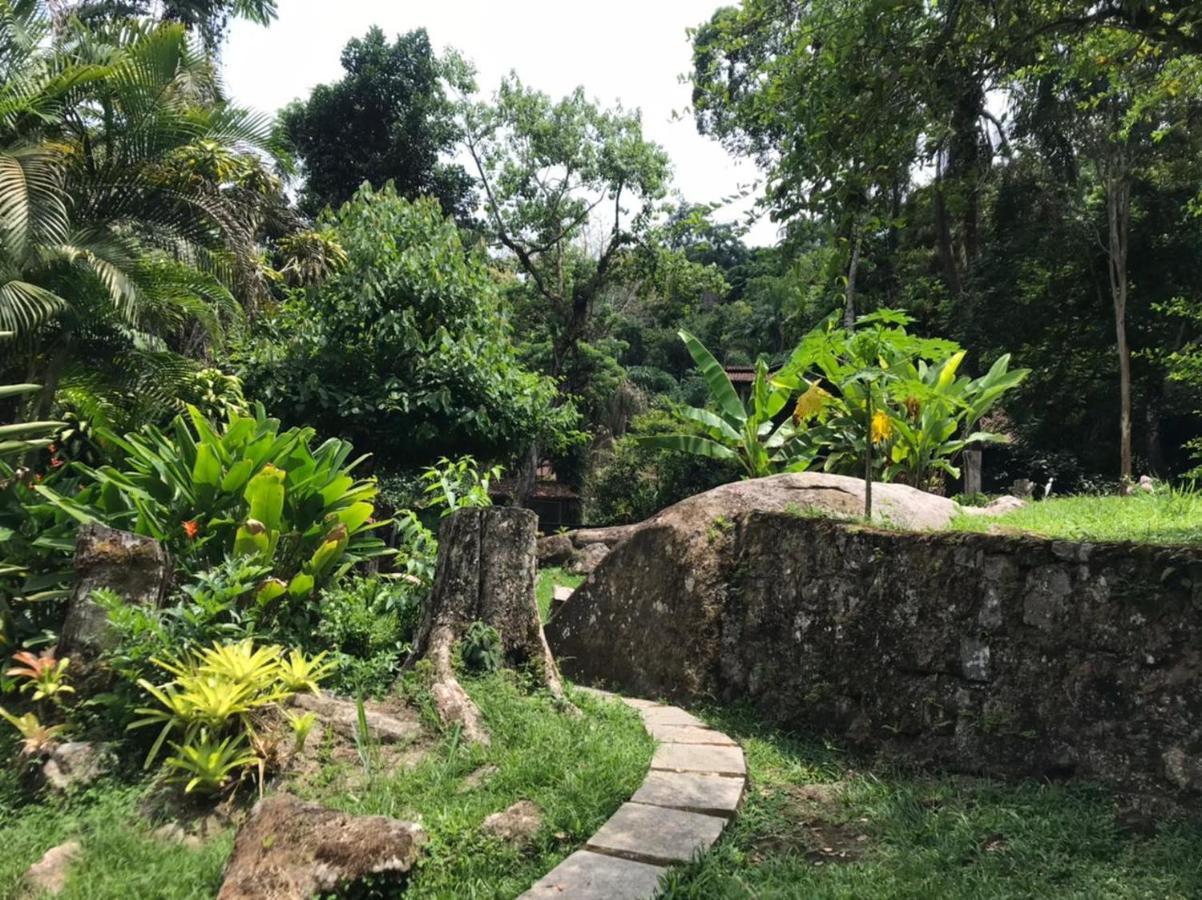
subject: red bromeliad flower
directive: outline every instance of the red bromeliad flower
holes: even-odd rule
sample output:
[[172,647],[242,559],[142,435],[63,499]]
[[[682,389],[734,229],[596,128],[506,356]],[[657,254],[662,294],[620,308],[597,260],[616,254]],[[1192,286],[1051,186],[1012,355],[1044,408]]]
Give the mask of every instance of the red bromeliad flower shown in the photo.
[[194,540],[197,538],[200,529],[197,521],[193,519],[185,521],[182,524],[183,529],[189,540]]
[[64,465],[64,460],[56,456],[50,459],[49,464],[51,467],[56,469]]

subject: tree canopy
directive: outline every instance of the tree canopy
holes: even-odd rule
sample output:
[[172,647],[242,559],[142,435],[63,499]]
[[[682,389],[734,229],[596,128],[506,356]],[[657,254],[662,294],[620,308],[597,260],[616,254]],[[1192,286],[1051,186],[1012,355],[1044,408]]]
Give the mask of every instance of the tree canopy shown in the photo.
[[447,88],[449,79],[457,89],[465,86],[456,66],[435,56],[425,29],[416,29],[389,42],[381,29],[373,27],[364,37],[350,40],[342,52],[343,79],[316,87],[307,100],[296,101],[281,112],[281,125],[304,166],[300,207],[311,215],[347,202],[364,181],[378,188],[391,181],[398,194],[411,199],[421,196],[435,196],[445,213],[465,220],[472,212],[472,182],[461,166],[443,160],[460,138]]

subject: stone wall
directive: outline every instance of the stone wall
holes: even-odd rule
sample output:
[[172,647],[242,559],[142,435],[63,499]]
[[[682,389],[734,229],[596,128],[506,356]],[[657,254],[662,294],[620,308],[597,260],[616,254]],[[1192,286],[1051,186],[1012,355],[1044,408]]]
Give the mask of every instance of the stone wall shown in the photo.
[[767,717],[784,725],[826,733],[849,745],[924,764],[998,775],[1086,776],[1147,804],[1179,809],[1202,797],[1202,551],[1131,545],[1072,543],[980,534],[880,531],[790,513],[753,511],[700,530],[652,522],[618,547],[548,626],[548,638],[567,675],[654,697],[748,699]]

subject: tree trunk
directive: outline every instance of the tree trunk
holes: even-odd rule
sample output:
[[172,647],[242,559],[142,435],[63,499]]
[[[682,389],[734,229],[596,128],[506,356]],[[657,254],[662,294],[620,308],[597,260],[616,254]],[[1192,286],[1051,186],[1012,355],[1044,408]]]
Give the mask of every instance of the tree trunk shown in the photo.
[[872,431],[873,407],[871,385],[868,385],[868,401],[866,406],[867,420],[865,459],[865,517],[871,524],[873,501],[872,497],[873,477],[873,436]]
[[1127,335],[1125,313],[1128,295],[1128,280],[1127,263],[1130,214],[1130,182],[1120,158],[1111,162],[1111,173],[1107,179],[1106,192],[1109,237],[1108,246],[1109,271],[1119,362],[1120,386],[1120,479],[1124,493],[1130,488],[1133,476],[1132,464],[1131,381],[1130,352]]
[[937,156],[936,163],[936,174],[933,197],[933,211],[939,259],[949,291],[954,299],[962,296],[962,283],[952,237],[946,202],[943,168],[941,158]]
[[982,494],[982,451],[971,449],[964,451],[963,458],[964,494],[971,496]]
[[856,317],[856,309],[855,304],[857,271],[861,252],[862,236],[857,226],[853,225],[851,253],[848,269],[847,282],[845,296],[844,327],[849,331],[854,329]]
[[472,742],[488,744],[490,736],[477,708],[460,684],[453,669],[453,649],[474,622],[480,621],[498,630],[505,665],[535,668],[553,697],[568,709],[575,710],[566,701],[558,671],[543,634],[535,596],[535,576],[537,565],[536,534],[537,516],[531,511],[514,507],[460,509],[443,520],[439,535],[439,549],[435,580],[407,666],[423,657],[433,662],[435,679],[432,691],[436,708],[445,725],[461,725],[463,737]]

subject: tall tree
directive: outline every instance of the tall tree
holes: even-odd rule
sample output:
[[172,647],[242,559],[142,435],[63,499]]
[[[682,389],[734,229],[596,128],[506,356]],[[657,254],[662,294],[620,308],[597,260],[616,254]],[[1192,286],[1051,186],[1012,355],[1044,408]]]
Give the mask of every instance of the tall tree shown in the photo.
[[264,26],[274,21],[278,13],[276,0],[45,0],[56,20],[62,21],[72,15],[89,24],[108,24],[122,19],[137,18],[149,18],[163,22],[176,22],[199,34],[210,52],[216,52],[225,38],[231,19],[242,18]]
[[348,200],[365,181],[378,188],[390,180],[403,197],[434,196],[445,213],[463,221],[470,215],[474,200],[471,179],[461,166],[444,161],[460,137],[447,91],[449,81],[456,88],[466,87],[461,68],[435,55],[425,29],[408,32],[389,43],[381,29],[373,27],[364,37],[353,39],[344,48],[341,59],[345,74],[341,81],[316,87],[306,101],[296,101],[281,112],[281,123],[303,164],[304,181],[300,198],[301,209],[314,216],[327,206],[336,208]]
[[643,137],[639,115],[622,109],[606,110],[587,100],[581,88],[559,101],[526,86],[512,74],[504,80],[491,104],[464,103],[465,141],[482,186],[489,229],[496,243],[510,254],[545,310],[550,342],[548,370],[570,394],[577,386],[572,377],[593,308],[623,249],[634,246],[647,231],[657,202],[665,195],[670,169],[667,156],[659,146]]
[[[1128,333],[1128,308],[1131,286],[1129,273],[1134,183],[1164,159],[1168,150],[1180,149],[1175,142],[1164,139],[1199,114],[1193,98],[1202,86],[1202,57],[1184,55],[1171,57],[1142,35],[1109,27],[1078,35],[1061,54],[1059,45],[1048,49],[1049,62],[1033,67],[1029,77],[1052,79],[1062,112],[1071,118],[1065,125],[1082,155],[1092,166],[1093,184],[1101,194],[1105,226],[1101,245],[1105,247],[1119,371],[1119,471],[1122,484],[1129,486],[1133,479],[1132,422],[1132,354]],[[1028,93],[1047,98],[1036,89]]]

